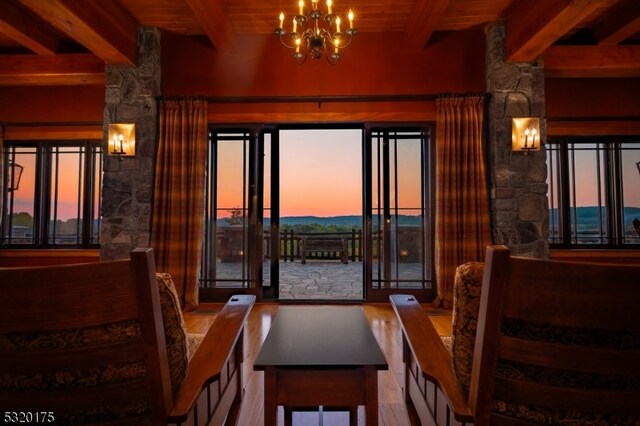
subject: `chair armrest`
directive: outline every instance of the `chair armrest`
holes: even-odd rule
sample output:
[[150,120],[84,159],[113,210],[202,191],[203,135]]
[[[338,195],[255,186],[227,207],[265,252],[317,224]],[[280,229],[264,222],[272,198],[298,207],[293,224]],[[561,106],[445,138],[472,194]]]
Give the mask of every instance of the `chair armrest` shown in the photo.
[[390,302],[399,320],[407,343],[425,379],[435,384],[447,400],[456,420],[463,422],[473,422],[473,416],[468,406],[468,401],[461,384],[453,372],[451,356],[444,346],[440,337],[424,310],[413,296],[407,295],[390,295]]
[[169,420],[180,422],[185,420],[195,405],[201,392],[212,382],[220,378],[223,369],[229,360],[238,341],[242,334],[244,324],[255,301],[256,297],[252,295],[235,295],[230,298],[216,318],[190,361],[187,374],[176,396],[173,407],[169,415]]

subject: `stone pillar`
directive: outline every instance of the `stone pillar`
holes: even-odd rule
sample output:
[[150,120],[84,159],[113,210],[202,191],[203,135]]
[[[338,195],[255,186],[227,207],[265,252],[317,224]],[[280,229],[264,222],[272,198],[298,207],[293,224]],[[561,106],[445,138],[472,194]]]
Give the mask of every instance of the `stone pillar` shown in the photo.
[[[157,124],[157,110],[156,97],[160,95],[160,32],[153,28],[141,28],[138,32],[138,67],[119,67],[107,65],[105,70],[106,82],[104,120],[104,152],[101,213],[102,219],[100,233],[101,259],[108,260],[127,258],[131,250],[137,247],[149,247],[150,241]],[[136,123],[136,157],[119,158],[107,156],[108,123]]]
[[515,254],[538,258],[547,258],[549,253],[548,244],[548,205],[546,176],[547,172],[544,145],[540,151],[534,151],[527,154],[511,151],[512,140],[511,135],[512,117],[539,117],[541,125],[540,136],[542,142],[546,141],[546,127],[544,117],[545,100],[543,67],[535,63],[505,63],[505,29],[503,24],[496,23],[488,26],[486,30],[486,64],[487,88],[490,98],[488,111],[489,135],[489,162],[492,186],[490,193],[493,234],[494,243],[507,245]]

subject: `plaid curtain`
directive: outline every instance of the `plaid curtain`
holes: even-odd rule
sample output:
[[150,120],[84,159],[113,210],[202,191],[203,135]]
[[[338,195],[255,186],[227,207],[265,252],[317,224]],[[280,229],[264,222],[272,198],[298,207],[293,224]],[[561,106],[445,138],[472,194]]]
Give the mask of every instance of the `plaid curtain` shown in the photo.
[[435,266],[437,285],[437,295],[434,305],[449,308],[453,306],[453,291],[455,270],[457,266],[466,262],[483,260],[486,245],[491,244],[491,235],[483,144],[483,122],[484,96],[471,96],[463,98],[439,98],[436,102],[437,111],[436,134],[436,201],[435,234]]
[[203,232],[205,169],[207,146],[207,101],[202,99],[173,99],[159,101],[159,133],[156,163],[152,235],[152,241],[157,271],[171,274],[184,309],[193,310],[198,306],[198,272],[201,255]]
[[[4,181],[4,166],[3,168],[4,155],[3,138],[4,130],[2,126],[0,126],[0,232],[1,234],[4,225],[2,220],[4,208],[3,203],[4,195],[3,197],[4,191],[3,185]],[[1,237],[0,240],[1,242]]]

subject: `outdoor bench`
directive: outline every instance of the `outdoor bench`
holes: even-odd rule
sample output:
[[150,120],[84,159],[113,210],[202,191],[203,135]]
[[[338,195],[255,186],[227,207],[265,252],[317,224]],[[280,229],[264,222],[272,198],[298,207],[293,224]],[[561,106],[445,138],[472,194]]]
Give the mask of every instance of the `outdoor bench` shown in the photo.
[[343,237],[341,238],[328,238],[303,236],[300,243],[301,261],[302,265],[306,263],[306,259],[307,253],[313,253],[332,252],[339,253],[342,263],[347,264],[348,262],[348,248],[347,239]]

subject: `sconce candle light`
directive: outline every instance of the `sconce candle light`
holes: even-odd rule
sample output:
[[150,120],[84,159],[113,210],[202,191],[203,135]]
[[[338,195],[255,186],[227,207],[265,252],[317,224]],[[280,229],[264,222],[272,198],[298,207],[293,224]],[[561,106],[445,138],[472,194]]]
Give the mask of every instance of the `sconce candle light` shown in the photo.
[[540,150],[541,145],[540,130],[540,120],[536,117],[521,117],[512,119],[512,151],[523,151],[525,154],[533,150]]
[[121,123],[115,123],[113,124],[109,124],[108,141],[108,155],[112,156],[116,156],[120,158],[128,156],[135,156],[135,124]]
[[8,173],[7,192],[18,191],[20,182],[24,167],[10,160],[7,165],[8,167]]

